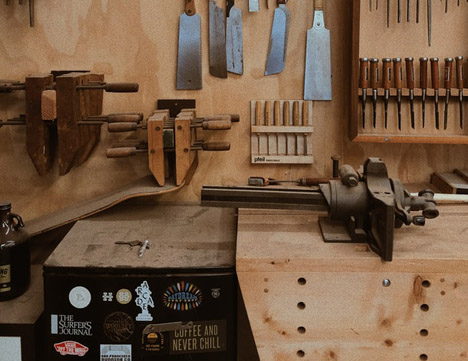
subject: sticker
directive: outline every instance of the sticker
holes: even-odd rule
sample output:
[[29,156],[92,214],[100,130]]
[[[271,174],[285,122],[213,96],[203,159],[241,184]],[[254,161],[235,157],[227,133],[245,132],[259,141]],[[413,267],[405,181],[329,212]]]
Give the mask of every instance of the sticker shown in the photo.
[[215,320],[213,321],[206,321],[194,322],[192,327],[174,331],[170,333],[169,350],[169,354],[182,354],[199,353],[218,352],[225,351],[227,342],[226,331],[226,320]]
[[11,284],[10,286],[11,280],[11,268],[10,264],[3,264],[5,265],[0,265],[0,293],[3,292],[7,292],[11,290]]
[[89,291],[89,290],[84,287],[80,286],[77,286],[72,289],[69,294],[69,300],[72,306],[73,306],[78,309],[83,309],[87,307],[90,303],[91,301],[91,295]]
[[163,334],[158,332],[150,332],[150,333],[142,335],[142,347],[143,351],[150,352],[159,352],[164,349],[164,345],[165,343]]
[[58,335],[83,336],[92,336],[92,321],[75,321],[74,315],[59,315],[51,314],[51,334]]
[[100,344],[100,361],[132,361],[132,347],[130,344],[122,345],[106,345]]
[[182,311],[191,310],[199,307],[203,299],[201,290],[191,283],[182,281],[168,288],[164,293],[163,298],[163,302],[165,306],[173,310]]
[[152,293],[149,288],[147,281],[143,281],[141,285],[135,289],[138,296],[135,301],[136,305],[141,308],[141,313],[138,314],[136,318],[137,321],[152,321],[153,319],[152,315],[149,312],[148,307],[154,308],[154,302],[151,296]]
[[116,342],[122,342],[127,340],[133,335],[134,329],[134,323],[132,318],[128,314],[121,312],[115,312],[108,315],[105,320],[103,325],[104,333],[111,341]]
[[213,292],[211,293],[212,297],[216,299],[217,298],[219,298],[221,294],[220,289],[221,288],[213,288],[211,291]]
[[127,289],[120,289],[116,294],[116,298],[117,302],[123,305],[130,303],[132,299],[132,292]]
[[113,300],[113,293],[111,292],[103,292],[102,297],[103,302],[112,302]]
[[22,361],[21,346],[21,337],[8,337],[0,336],[0,349],[1,351],[0,360],[17,361]]
[[89,348],[77,342],[73,341],[65,341],[63,342],[54,344],[54,347],[56,351],[60,353],[60,355],[64,356],[65,355],[76,355],[81,357],[83,356],[88,352]]

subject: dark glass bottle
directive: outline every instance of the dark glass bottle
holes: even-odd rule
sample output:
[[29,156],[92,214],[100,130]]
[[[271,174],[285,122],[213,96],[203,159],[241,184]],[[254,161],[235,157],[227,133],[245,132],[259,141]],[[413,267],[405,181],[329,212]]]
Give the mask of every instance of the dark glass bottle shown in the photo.
[[21,217],[17,214],[11,213],[11,203],[7,202],[0,202],[0,301],[12,299],[19,296],[25,292],[29,286],[30,280],[30,258],[29,235],[24,229],[24,225]]

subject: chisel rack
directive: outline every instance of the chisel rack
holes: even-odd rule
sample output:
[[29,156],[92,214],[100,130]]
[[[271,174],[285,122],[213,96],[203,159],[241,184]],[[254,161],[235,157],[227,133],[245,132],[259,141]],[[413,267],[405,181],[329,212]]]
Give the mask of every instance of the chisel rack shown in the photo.
[[312,153],[312,136],[313,131],[312,120],[312,102],[308,101],[290,100],[251,100],[251,163],[256,164],[311,164],[314,160]]
[[[407,19],[407,1],[400,1],[401,17],[398,23],[397,2],[390,2],[389,26],[387,28],[387,1],[381,1],[377,10],[375,0],[371,12],[368,0],[353,0],[353,45],[351,103],[351,119],[349,125],[349,137],[356,142],[405,143],[468,144],[468,134],[467,79],[462,79],[467,67],[467,49],[465,42],[468,31],[466,20],[468,16],[468,3],[457,7],[455,2],[450,2],[448,12],[445,14],[445,2],[432,1],[430,11],[432,15],[429,22],[426,2],[419,2],[419,22],[416,22],[416,0],[410,0],[409,22]],[[369,65],[363,77],[362,58],[369,58]],[[371,70],[373,59],[378,59],[376,76],[375,67]],[[431,45],[429,46],[428,21],[431,28]],[[363,92],[366,96],[365,113],[363,115]],[[373,113],[373,102],[376,98],[375,121]],[[385,118],[385,101],[388,97],[387,116]],[[427,70],[424,74],[424,63],[421,59],[426,59]],[[436,101],[438,97],[438,116],[436,116]],[[438,58],[438,63],[432,65],[434,58]],[[424,115],[423,114],[423,97],[425,98]],[[413,116],[410,108],[413,102]],[[398,102],[401,108],[399,117]],[[408,58],[412,58],[412,62],[408,63]],[[446,97],[448,89],[451,93]]]

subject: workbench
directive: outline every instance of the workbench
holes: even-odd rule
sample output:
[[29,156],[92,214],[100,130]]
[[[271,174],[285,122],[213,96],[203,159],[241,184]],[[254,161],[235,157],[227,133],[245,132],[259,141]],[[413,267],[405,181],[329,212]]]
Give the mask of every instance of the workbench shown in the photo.
[[440,216],[421,227],[411,226],[395,230],[394,262],[383,262],[363,244],[323,243],[316,215],[308,212],[257,210],[239,210],[236,265],[239,282],[260,360],[341,360],[351,361],[380,360],[455,360],[467,357],[468,307],[468,229],[466,223],[468,208],[464,205],[440,206]]

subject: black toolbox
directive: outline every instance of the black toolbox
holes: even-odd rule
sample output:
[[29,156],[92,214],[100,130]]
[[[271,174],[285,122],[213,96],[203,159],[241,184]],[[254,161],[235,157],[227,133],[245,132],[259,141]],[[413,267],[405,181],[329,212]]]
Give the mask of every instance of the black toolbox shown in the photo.
[[[182,360],[225,361],[236,360],[236,311],[237,283],[235,273],[235,247],[237,218],[233,209],[204,208],[193,205],[172,205],[144,206],[127,205],[118,207],[101,215],[77,223],[44,264],[44,277],[46,336],[45,348],[48,361],[63,360],[76,355],[82,361]],[[115,242],[143,242],[149,240],[150,247],[139,258],[139,247]]]

